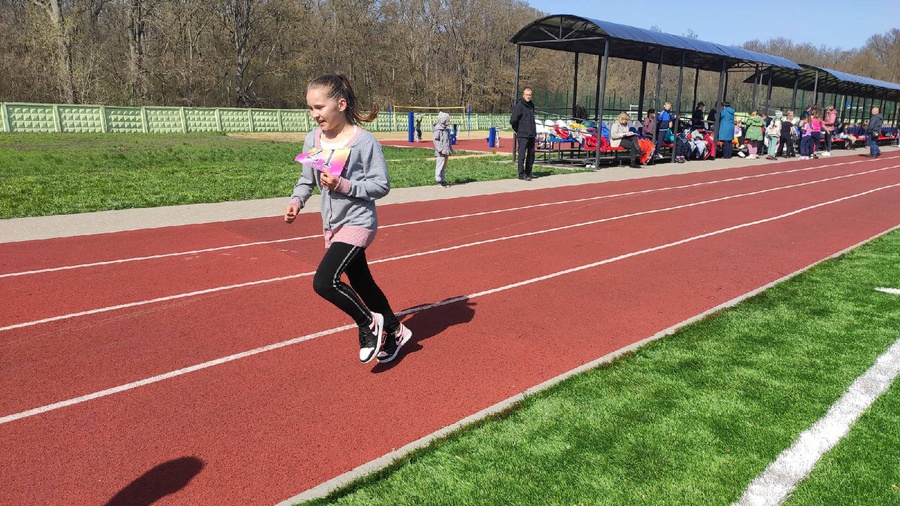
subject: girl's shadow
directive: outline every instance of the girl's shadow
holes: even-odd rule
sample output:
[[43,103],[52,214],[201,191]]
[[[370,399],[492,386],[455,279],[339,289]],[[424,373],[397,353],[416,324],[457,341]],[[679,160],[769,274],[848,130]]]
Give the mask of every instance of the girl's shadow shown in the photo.
[[[403,360],[405,356],[418,351],[422,349],[421,342],[439,334],[451,326],[470,322],[474,316],[475,310],[475,304],[466,298],[452,297],[438,303],[438,307],[427,307],[431,304],[426,304],[424,308],[416,311],[402,323],[414,332],[410,341],[403,346],[398,355],[392,362],[385,364],[377,364],[371,372],[379,373],[390,369]],[[445,303],[448,301],[456,302]]]

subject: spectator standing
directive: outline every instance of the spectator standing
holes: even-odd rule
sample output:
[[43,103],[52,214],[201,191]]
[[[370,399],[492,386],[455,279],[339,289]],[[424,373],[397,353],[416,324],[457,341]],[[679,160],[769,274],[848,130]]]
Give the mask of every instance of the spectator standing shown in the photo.
[[721,103],[717,103],[715,107],[711,109],[707,117],[707,129],[712,129],[715,123],[718,109],[721,108]]
[[718,140],[723,142],[723,158],[728,159],[732,157],[733,150],[734,130],[735,126],[734,121],[734,116],[735,112],[729,101],[725,101],[719,114],[720,120],[718,136]]
[[518,150],[518,179],[528,181],[533,179],[532,172],[535,155],[536,128],[534,112],[534,105],[532,101],[533,90],[529,87],[524,87],[522,98],[518,99],[511,114],[510,123],[515,133]]
[[879,137],[883,126],[883,119],[880,113],[879,107],[873,107],[871,111],[871,116],[868,122],[868,128],[866,131],[866,141],[870,149],[870,158],[876,158],[882,154],[877,143]]
[[641,136],[648,139],[653,139],[656,126],[656,112],[654,108],[650,108],[647,112],[647,115],[643,121]]
[[704,115],[705,105],[703,102],[699,102],[696,107],[692,114],[691,125],[692,129],[708,129],[704,120]]
[[779,143],[778,149],[775,156],[780,158],[784,153],[787,158],[793,158],[795,154],[794,125],[793,126],[794,114],[792,110],[787,112],[785,117],[781,124]]
[[810,125],[812,139],[811,144],[812,148],[810,157],[814,158],[818,158],[819,146],[822,139],[823,124],[821,108],[817,105],[813,105],[809,111],[808,118],[807,118]]
[[801,139],[800,140],[800,159],[805,160],[810,159],[812,152],[812,129],[810,119],[811,119],[808,113],[805,118],[800,120]]
[[821,155],[825,156],[831,156],[831,150],[833,138],[835,131],[837,119],[837,111],[833,105],[828,105],[825,110],[823,121],[823,126],[825,142],[825,148]]
[[450,119],[450,115],[445,112],[438,112],[437,121],[433,129],[433,138],[435,149],[436,164],[435,171],[435,181],[437,185],[446,188],[450,186],[445,179],[445,172],[448,159],[452,152],[450,133],[449,129]]
[[764,136],[764,129],[765,125],[763,119],[758,115],[758,111],[753,110],[746,122],[747,130],[745,136],[749,143],[749,159],[756,159],[762,141]]
[[[674,117],[671,112],[671,102],[665,102],[662,111],[657,116],[656,122],[657,126],[656,147],[657,157],[662,158],[659,148],[672,129]],[[672,141],[674,142],[674,137]]]
[[779,146],[779,139],[781,134],[782,120],[783,112],[777,109],[774,117],[766,128],[767,160],[775,160]]

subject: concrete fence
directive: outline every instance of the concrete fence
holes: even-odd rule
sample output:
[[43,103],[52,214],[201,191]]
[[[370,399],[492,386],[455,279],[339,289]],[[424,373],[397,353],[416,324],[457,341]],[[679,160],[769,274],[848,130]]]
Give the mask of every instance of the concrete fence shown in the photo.
[[[307,132],[315,126],[307,110],[171,107],[126,107],[95,105],[0,103],[0,132],[84,133],[180,133],[203,132]],[[486,130],[491,127],[508,128],[509,114],[452,114],[452,123],[457,124],[460,130]],[[374,122],[365,127],[370,130],[383,132],[407,130],[408,120],[407,113],[381,112]],[[423,136],[428,135],[437,116],[436,112],[420,114]]]

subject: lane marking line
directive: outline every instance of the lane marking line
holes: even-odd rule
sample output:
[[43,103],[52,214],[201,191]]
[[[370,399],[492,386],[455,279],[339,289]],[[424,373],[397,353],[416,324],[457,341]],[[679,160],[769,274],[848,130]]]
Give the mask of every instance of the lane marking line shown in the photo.
[[[547,229],[473,242],[426,251],[373,260],[368,263],[371,265],[448,252],[471,247],[561,231],[634,217],[667,212],[740,198],[800,187],[870,174],[900,167],[896,165],[863,172],[855,173],[779,187],[769,188],[748,193],[738,194],[702,201],[646,211],[642,211]],[[121,304],[39,319],[0,327],[1,332],[69,319],[147,305],[253,286],[296,279],[313,275],[314,271],[285,276],[228,285],[145,300]]]
[[774,506],[782,504],[796,488],[798,484],[808,476],[818,461],[844,438],[861,415],[885,392],[900,373],[900,340],[896,340],[862,376],[858,377],[838,401],[833,404],[825,415],[800,434],[792,446],[783,452],[758,476],[751,482],[742,496],[733,506]]
[[[852,161],[826,165],[816,166],[762,174],[751,175],[697,183],[598,196],[586,198],[552,202],[473,213],[384,225],[379,228],[390,228],[432,223],[444,221],[526,210],[543,207],[580,203],[608,199],[699,187],[730,182],[823,169],[845,165],[850,165],[865,162],[859,161]],[[0,279],[4,278],[110,265],[180,256],[194,255],[225,250],[321,238],[321,234],[273,240],[260,241],[185,251],[79,264],[0,274]]]
[[881,292],[896,295],[900,295],[900,289],[882,287],[878,287],[874,290]]
[[[738,230],[787,218],[812,210],[868,195],[888,189],[900,187],[900,182],[892,185],[882,187],[801,208],[787,213],[721,229],[657,246],[644,249],[576,267],[502,286],[439,302],[415,307],[399,312],[398,316],[409,314],[501,292],[627,259]],[[235,354],[107,389],[24,411],[0,417],[0,425],[25,418],[144,386],[255,355],[354,328],[353,324],[326,330]]]

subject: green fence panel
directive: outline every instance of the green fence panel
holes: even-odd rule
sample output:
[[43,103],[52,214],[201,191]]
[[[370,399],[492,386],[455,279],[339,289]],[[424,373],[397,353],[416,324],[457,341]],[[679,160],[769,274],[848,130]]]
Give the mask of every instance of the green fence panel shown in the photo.
[[292,132],[304,132],[310,130],[310,118],[308,112],[299,110],[281,110],[281,117],[283,131]]
[[111,133],[139,133],[143,132],[143,122],[140,108],[128,107],[117,107],[107,106],[105,108],[107,131]]
[[102,111],[99,106],[59,105],[57,108],[60,127],[60,131],[66,133],[104,133]]
[[184,110],[187,132],[218,132],[219,128],[216,113],[216,109],[212,108],[205,109],[195,108],[187,108]]
[[251,131],[249,111],[246,109],[219,109],[221,121],[222,129],[225,132],[246,132]]
[[260,109],[252,109],[253,125],[253,131],[258,132],[277,132],[281,130],[279,126],[278,114],[278,110]]
[[181,112],[181,108],[161,107],[144,107],[147,124],[147,133],[179,133],[184,132]]
[[9,132],[56,132],[56,122],[54,110],[54,106],[47,104],[31,104],[11,103],[6,105],[7,111],[9,115],[8,122]]

